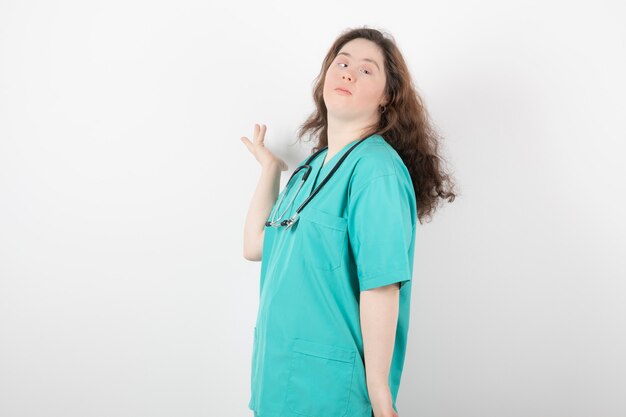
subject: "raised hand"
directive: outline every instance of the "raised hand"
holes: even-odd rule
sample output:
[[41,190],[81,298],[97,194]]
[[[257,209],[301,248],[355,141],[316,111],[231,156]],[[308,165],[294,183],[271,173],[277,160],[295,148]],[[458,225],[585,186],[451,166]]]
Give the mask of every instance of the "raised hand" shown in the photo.
[[273,165],[278,166],[281,171],[285,171],[288,169],[288,165],[281,159],[275,155],[264,145],[264,141],[266,129],[266,125],[255,124],[252,143],[246,136],[241,137],[242,142],[246,145],[248,149],[253,155],[263,168],[268,167]]

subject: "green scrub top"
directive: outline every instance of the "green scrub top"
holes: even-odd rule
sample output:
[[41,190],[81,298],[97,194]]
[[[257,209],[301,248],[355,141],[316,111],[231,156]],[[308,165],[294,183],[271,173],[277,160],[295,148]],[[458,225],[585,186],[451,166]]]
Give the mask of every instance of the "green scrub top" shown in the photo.
[[[364,355],[359,306],[360,291],[400,282],[399,313],[393,353],[388,381],[395,410],[407,344],[417,211],[415,195],[410,174],[397,152],[382,136],[375,134],[367,138],[350,153],[332,177],[303,209],[297,222],[289,229],[265,226],[260,279],[260,299],[253,341],[251,377],[251,395],[248,406],[258,417],[369,417],[373,415],[366,384]],[[282,218],[288,219],[356,141],[345,146],[322,166],[327,149],[311,162],[312,170],[292,206]],[[295,175],[279,208],[274,207],[279,216],[295,194],[305,169]]]

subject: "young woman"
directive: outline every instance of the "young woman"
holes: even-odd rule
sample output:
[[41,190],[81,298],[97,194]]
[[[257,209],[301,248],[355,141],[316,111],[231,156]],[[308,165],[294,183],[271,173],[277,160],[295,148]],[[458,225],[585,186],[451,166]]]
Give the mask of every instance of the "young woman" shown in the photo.
[[301,162],[279,196],[280,172],[288,169],[287,164],[264,147],[265,126],[255,125],[253,142],[242,136],[242,141],[262,166],[262,173],[246,219],[244,242],[244,258],[261,262],[260,301],[254,335],[249,408],[259,417],[397,417],[396,401],[405,357],[409,319],[416,223],[434,211],[439,197],[454,201],[451,178],[441,170],[441,158],[437,153],[438,138],[428,121],[427,112],[414,88],[405,62],[394,41],[375,29],[360,28],[344,32],[329,49],[314,91],[316,110],[301,127],[299,138],[307,132],[316,133],[317,145],[310,156]]

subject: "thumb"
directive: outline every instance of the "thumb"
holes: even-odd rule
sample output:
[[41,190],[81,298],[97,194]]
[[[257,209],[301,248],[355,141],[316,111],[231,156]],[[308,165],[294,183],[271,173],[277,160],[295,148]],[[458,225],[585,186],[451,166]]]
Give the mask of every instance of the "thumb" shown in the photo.
[[240,139],[248,149],[251,152],[253,152],[252,144],[249,139],[248,139],[245,137],[241,137]]

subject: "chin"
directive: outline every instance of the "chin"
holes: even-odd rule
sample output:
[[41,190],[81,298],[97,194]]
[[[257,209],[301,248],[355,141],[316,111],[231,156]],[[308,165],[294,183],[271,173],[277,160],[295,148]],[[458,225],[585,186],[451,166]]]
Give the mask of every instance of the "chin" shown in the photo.
[[343,119],[352,119],[354,116],[354,110],[345,106],[333,107],[328,107],[327,105],[327,116],[333,116],[334,118]]

